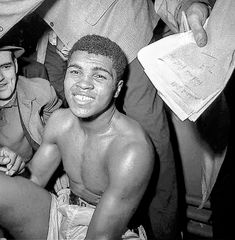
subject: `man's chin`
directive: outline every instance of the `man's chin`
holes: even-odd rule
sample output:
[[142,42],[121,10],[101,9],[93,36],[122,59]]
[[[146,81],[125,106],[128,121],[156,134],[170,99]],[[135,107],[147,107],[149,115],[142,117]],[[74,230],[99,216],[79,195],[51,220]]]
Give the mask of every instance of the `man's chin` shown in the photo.
[[[0,94],[0,99],[1,105],[3,105],[7,104],[11,99],[11,95],[7,94]],[[5,101],[5,104],[4,103]]]
[[75,116],[79,118],[85,118],[83,119],[90,118],[92,115],[89,110],[85,109],[81,109],[73,108],[70,107],[70,109]]
[[9,91],[9,89],[0,88],[0,100],[6,100],[6,101],[12,98],[14,94],[14,91]]

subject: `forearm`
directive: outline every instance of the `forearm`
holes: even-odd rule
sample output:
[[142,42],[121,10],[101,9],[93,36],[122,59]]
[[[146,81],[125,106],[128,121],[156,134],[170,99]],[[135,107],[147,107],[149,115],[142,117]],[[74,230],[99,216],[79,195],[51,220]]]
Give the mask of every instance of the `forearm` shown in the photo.
[[38,185],[42,187],[45,187],[48,182],[50,177],[47,177],[43,175],[38,174],[38,170],[37,172],[34,172],[34,171],[30,165],[27,168],[27,176],[29,179],[29,180]]
[[155,10],[156,12],[161,18],[169,27],[174,33],[180,32],[179,31],[179,27],[181,20],[182,11],[186,12],[187,9],[194,3],[200,3],[205,4],[209,6],[209,1],[207,0],[155,0]]
[[45,187],[55,171],[58,167],[61,161],[60,155],[56,148],[53,148],[51,152],[47,149],[44,147],[44,143],[42,143],[40,147],[35,154],[32,160],[29,162],[28,167],[30,171],[30,180],[36,184],[42,187]]
[[30,180],[31,181],[36,184],[40,186],[44,187],[44,183],[43,185],[42,183],[36,176],[31,174],[29,178]]

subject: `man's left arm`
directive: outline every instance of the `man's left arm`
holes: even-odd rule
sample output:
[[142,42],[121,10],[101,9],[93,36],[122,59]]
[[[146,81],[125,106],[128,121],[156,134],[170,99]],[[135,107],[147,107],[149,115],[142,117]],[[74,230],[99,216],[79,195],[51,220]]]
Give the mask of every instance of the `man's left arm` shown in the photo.
[[185,13],[186,20],[190,28],[193,32],[195,40],[198,46],[202,47],[206,45],[207,41],[207,36],[203,26],[210,13],[210,8],[209,1],[207,0],[155,0],[155,11],[174,33],[185,31],[188,30],[183,27],[184,22],[183,21],[183,14]]
[[107,166],[108,184],[94,213],[87,232],[86,240],[90,239],[95,240],[111,240],[121,239],[121,237],[127,230],[127,226],[137,207],[144,193],[150,178],[153,166],[154,159],[154,155],[151,147],[138,144],[131,144],[132,146],[128,145],[125,149],[119,149],[122,151],[117,151],[118,153]]

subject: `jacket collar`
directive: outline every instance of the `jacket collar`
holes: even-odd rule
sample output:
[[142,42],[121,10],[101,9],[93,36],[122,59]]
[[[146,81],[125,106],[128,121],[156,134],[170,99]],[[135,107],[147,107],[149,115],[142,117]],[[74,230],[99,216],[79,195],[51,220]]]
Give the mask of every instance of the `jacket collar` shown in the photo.
[[27,89],[28,88],[24,87],[25,82],[24,84],[21,80],[23,78],[25,78],[20,76],[19,75],[16,88],[17,96],[18,100],[19,98],[19,102],[27,106],[28,105],[33,101],[37,99],[36,98],[32,93],[31,91],[27,91]]

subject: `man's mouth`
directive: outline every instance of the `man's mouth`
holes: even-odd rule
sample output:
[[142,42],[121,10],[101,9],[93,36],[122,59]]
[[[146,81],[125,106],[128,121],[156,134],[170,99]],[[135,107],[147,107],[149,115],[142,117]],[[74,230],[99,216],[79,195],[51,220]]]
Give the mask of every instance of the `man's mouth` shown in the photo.
[[89,96],[77,94],[75,95],[73,95],[73,96],[75,100],[78,104],[86,104],[91,102],[94,101],[94,98]]

